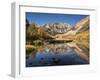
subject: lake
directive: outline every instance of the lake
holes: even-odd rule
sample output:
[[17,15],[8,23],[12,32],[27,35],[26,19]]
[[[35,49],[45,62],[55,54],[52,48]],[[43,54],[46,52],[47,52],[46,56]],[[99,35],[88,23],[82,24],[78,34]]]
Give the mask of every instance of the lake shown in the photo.
[[43,49],[38,49],[37,52],[34,52],[27,56],[26,57],[26,67],[30,67],[45,66],[51,66],[66,65],[76,65],[89,64],[89,48],[87,46],[81,45],[74,43],[61,43],[59,44],[45,44],[45,48],[44,46],[40,48],[42,48]]

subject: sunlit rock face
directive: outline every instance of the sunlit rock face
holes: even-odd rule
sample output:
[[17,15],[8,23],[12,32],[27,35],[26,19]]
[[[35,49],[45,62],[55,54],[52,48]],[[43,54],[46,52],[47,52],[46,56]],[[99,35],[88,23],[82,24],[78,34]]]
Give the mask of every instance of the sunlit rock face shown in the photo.
[[76,33],[79,33],[89,30],[89,16],[87,16],[87,17],[83,19],[78,22],[77,23],[75,26],[75,27],[76,31],[75,29]]
[[65,33],[71,29],[71,25],[67,23],[47,23],[49,24],[45,24],[44,26],[48,32],[52,35],[61,34]]
[[85,32],[89,32],[89,16],[87,16],[87,17],[83,19],[76,23],[76,25],[72,28],[66,32],[67,33],[63,35],[73,35]]

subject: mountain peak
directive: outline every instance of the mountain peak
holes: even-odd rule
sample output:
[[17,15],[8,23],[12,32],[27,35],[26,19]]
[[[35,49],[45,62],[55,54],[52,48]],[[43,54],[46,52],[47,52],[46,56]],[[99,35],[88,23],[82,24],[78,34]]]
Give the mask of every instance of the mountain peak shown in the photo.
[[49,23],[44,25],[44,26],[47,30],[49,32],[53,35],[57,34],[61,34],[66,32],[70,30],[71,29],[71,25],[67,23],[60,22],[56,22],[54,23]]

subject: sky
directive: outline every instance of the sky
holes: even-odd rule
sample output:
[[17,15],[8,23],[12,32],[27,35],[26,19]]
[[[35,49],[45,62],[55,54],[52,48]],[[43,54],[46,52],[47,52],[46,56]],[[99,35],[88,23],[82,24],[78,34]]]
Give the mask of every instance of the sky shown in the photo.
[[29,22],[30,24],[33,23],[40,25],[47,24],[47,23],[51,23],[54,22],[52,23],[57,22],[62,22],[70,24],[72,27],[75,26],[76,23],[87,16],[88,15],[81,15],[67,14],[62,14],[48,13],[38,13],[30,12],[26,12],[26,18]]

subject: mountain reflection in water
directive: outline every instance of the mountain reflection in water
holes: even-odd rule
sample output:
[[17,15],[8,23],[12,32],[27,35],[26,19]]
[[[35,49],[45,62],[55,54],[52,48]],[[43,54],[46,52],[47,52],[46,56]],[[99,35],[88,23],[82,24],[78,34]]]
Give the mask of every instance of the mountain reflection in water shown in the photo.
[[89,48],[85,46],[81,45],[78,45],[74,43],[70,43],[66,44],[62,43],[64,44],[53,44],[45,45],[45,46],[42,50],[38,50],[38,51],[34,53],[34,52],[30,54],[30,55],[26,57],[26,67],[42,66],[49,66],[64,65],[70,65],[85,64],[89,64]]

